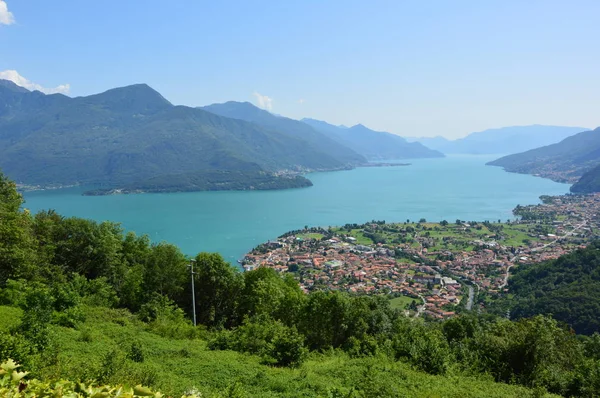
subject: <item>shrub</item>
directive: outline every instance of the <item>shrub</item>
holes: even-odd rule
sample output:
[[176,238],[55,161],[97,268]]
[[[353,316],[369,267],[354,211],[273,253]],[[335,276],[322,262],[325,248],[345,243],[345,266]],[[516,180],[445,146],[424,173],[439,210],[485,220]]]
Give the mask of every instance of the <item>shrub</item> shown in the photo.
[[141,343],[137,342],[133,342],[130,347],[129,351],[127,355],[127,358],[135,362],[139,363],[144,362],[144,354],[143,349]]

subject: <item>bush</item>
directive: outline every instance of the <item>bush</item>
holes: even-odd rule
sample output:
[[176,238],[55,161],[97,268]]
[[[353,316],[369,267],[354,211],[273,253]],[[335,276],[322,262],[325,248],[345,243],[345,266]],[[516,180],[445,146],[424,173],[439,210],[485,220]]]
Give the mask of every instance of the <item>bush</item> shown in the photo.
[[127,355],[127,358],[135,362],[139,363],[144,362],[144,354],[143,349],[141,343],[137,342],[133,342],[130,347],[129,351]]
[[44,349],[49,342],[48,327],[52,318],[53,303],[53,299],[47,288],[28,288],[25,294],[24,301],[20,304],[23,311],[23,315],[18,330],[30,343],[34,349],[39,351]]
[[290,328],[277,321],[264,317],[246,319],[242,325],[231,332],[227,331],[218,332],[209,342],[208,347],[212,349],[227,349],[254,354],[262,356],[265,362],[278,366],[284,366],[295,367],[301,365],[306,356],[307,350],[304,344],[304,337],[294,328]]
[[445,374],[448,369],[450,363],[454,361],[453,355],[447,342],[443,334],[432,325],[426,325],[422,323],[408,320],[398,320],[396,327],[396,334],[393,339],[393,346],[396,358],[405,358],[417,368],[431,374]]
[[200,327],[194,327],[189,320],[186,319],[184,313],[173,301],[166,297],[156,293],[148,302],[141,307],[137,317],[148,323],[148,326],[151,331],[161,336],[176,339],[190,339],[199,337],[203,329]]
[[289,328],[285,327],[277,332],[273,340],[269,355],[274,360],[274,364],[278,366],[296,367],[301,365],[305,358],[307,353],[307,349],[304,345],[304,340],[303,336],[299,335],[295,328]]

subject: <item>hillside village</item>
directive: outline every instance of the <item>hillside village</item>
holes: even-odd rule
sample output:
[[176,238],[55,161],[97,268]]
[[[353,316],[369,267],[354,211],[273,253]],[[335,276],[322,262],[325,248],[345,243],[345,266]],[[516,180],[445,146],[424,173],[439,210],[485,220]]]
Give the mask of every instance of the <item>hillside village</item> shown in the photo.
[[553,259],[581,247],[599,234],[598,215],[600,211],[600,195],[567,196],[542,197],[543,204],[517,207],[513,211],[517,219],[512,221],[478,222],[463,221],[431,223],[425,221],[387,224],[383,221],[375,221],[361,225],[349,224],[342,227],[312,228],[289,232],[275,240],[260,245],[245,256],[242,262],[245,271],[259,267],[270,267],[282,273],[289,272],[293,273],[305,291],[322,290],[342,290],[354,293],[381,294],[411,298],[419,302],[419,308],[408,300],[405,308],[417,316],[423,313],[427,316],[440,319],[453,316],[458,305],[470,309],[477,291],[500,295],[504,291],[512,267]]

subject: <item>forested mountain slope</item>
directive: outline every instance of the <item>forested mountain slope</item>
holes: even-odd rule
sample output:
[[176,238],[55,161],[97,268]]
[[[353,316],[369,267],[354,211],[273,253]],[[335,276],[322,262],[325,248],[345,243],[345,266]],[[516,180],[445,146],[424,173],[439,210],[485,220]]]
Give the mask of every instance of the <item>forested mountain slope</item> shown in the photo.
[[299,121],[280,116],[276,116],[269,112],[261,109],[248,102],[240,102],[230,101],[222,104],[214,104],[206,106],[201,109],[226,117],[251,122],[270,130],[277,131],[288,135],[292,137],[299,138],[309,143],[316,151],[333,157],[339,161],[350,166],[363,163],[367,160],[358,153],[347,146],[332,139],[326,135]]
[[595,243],[586,248],[561,257],[556,260],[520,267],[514,270],[508,285],[509,290],[515,297],[510,303],[510,309],[511,317],[518,318],[542,314],[549,315],[570,325],[577,333],[589,335],[600,332],[600,319],[597,315],[600,311],[600,243]]
[[590,170],[583,174],[579,180],[570,188],[571,192],[576,193],[581,193],[585,194],[590,193],[600,192],[600,165]]
[[258,171],[297,170],[328,170],[345,168],[362,160],[361,156],[354,154],[357,162],[341,161],[329,154],[316,150],[313,145],[302,138],[244,121],[220,116],[200,109],[172,105],[157,92],[143,84],[109,90],[103,93],[86,97],[71,98],[58,94],[50,95],[27,91],[5,80],[0,87],[0,167],[9,175],[20,183],[45,185],[58,184],[97,184],[112,186],[133,183],[159,176],[210,170]]
[[567,138],[558,143],[503,157],[488,163],[490,165],[503,167],[506,171],[529,174],[535,174],[562,182],[575,182],[586,172],[600,163],[600,127],[594,130],[582,132]]

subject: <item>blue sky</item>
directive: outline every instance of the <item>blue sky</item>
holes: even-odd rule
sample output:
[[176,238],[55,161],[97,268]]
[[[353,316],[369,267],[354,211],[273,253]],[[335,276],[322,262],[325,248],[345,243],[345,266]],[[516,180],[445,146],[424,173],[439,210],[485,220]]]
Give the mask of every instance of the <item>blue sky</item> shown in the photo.
[[406,136],[444,136],[453,138],[484,129],[511,125],[548,124],[593,127],[600,125],[600,23],[600,1],[509,0],[469,1],[354,1],[350,0],[222,1],[177,0],[165,1],[0,0],[0,71],[12,71],[42,87],[66,91],[73,96],[93,94],[117,86],[143,82],[151,85],[173,103],[194,106],[230,100],[249,101],[271,107],[272,112],[295,118],[309,117],[347,125],[360,124]]

